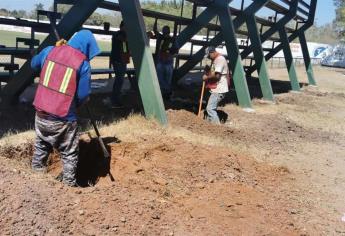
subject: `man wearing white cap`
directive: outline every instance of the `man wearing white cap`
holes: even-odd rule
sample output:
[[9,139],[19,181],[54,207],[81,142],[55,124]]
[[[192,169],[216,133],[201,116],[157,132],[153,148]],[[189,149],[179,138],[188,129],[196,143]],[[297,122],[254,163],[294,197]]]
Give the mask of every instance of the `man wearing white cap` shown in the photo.
[[211,94],[208,100],[206,109],[207,113],[207,119],[211,122],[216,124],[220,124],[220,120],[217,113],[218,104],[225,98],[225,94],[229,91],[228,85],[229,87],[229,71],[228,64],[224,56],[217,52],[214,46],[210,46],[207,50],[208,57],[212,60],[211,68],[208,72],[203,75],[203,79],[206,83],[207,88],[209,88]]

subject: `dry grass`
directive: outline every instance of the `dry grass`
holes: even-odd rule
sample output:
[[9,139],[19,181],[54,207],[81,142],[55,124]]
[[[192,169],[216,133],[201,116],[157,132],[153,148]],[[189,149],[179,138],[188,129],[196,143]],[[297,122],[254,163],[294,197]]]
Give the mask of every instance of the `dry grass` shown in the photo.
[[7,133],[4,137],[0,139],[0,145],[1,147],[6,146],[19,146],[29,142],[33,142],[35,138],[35,133],[32,129],[31,131],[28,131],[20,133],[12,131]]

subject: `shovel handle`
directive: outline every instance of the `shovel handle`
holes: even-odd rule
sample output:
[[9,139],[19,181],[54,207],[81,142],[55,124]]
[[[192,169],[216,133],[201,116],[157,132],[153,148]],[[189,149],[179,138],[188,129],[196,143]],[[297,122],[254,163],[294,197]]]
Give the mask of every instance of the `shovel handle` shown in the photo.
[[104,157],[107,159],[111,158],[110,157],[110,156],[109,152],[108,152],[100,134],[95,121],[90,110],[89,106],[86,103],[86,109],[88,113],[88,115],[90,119],[90,121],[94,129],[99,143],[103,152]]
[[205,81],[203,81],[201,92],[201,94],[199,104],[198,117],[201,117],[201,112],[203,99],[204,95],[205,85]]

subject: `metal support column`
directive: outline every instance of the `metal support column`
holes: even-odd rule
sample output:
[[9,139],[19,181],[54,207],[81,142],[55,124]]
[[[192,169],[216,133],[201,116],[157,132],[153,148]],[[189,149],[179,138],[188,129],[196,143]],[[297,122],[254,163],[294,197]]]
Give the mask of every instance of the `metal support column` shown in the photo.
[[[294,32],[288,37],[289,42],[291,42],[297,38],[303,33],[310,28],[313,24],[315,19],[315,15],[317,4],[317,0],[311,0],[309,5],[309,9],[308,13],[309,13],[307,21],[305,22],[303,26],[302,26]],[[274,48],[268,53],[265,56],[267,62],[269,60],[281,50],[283,49],[283,44],[280,44]],[[292,13],[296,14],[297,9],[297,5],[296,5],[299,1],[295,0],[291,2],[290,9],[288,15],[291,15]],[[244,54],[244,50],[241,55],[243,56],[247,56],[249,54]],[[251,69],[249,72],[252,73],[254,70]],[[267,33],[264,33],[263,37]],[[287,15],[286,16],[282,18],[282,19],[286,17]],[[248,49],[248,53],[250,53],[249,51]],[[270,28],[273,29],[273,28],[274,27]]]
[[[78,0],[60,22],[57,29],[61,37],[68,39],[77,31],[88,18],[97,8],[98,4],[102,2],[102,0]],[[12,102],[23,92],[25,88],[33,82],[36,72],[32,70],[30,64],[32,60],[28,60],[21,68],[5,87],[3,91],[3,102],[8,104],[8,103]],[[55,45],[56,39],[55,33],[51,32],[38,48],[38,52],[48,46]]]
[[[296,16],[297,12],[298,4],[298,0],[292,0],[289,5],[289,9],[287,14],[275,23],[265,32],[261,35],[261,43],[263,43],[280,30],[285,28],[286,24],[287,24]],[[241,55],[243,59],[249,56],[252,51],[250,47],[248,47],[241,52]],[[250,74],[254,72],[256,67],[254,66],[252,67],[247,69],[247,74]],[[271,58],[268,58],[266,54],[265,57],[267,62]],[[271,52],[267,53],[270,55],[272,51],[276,51],[274,47]]]
[[[194,54],[192,58],[190,59],[176,71],[175,77],[177,78],[181,78],[189,72],[196,65],[204,58],[206,45],[195,54]],[[241,27],[245,22],[246,21],[245,16],[245,15],[250,14],[254,14],[266,4],[266,1],[260,1],[255,1],[248,6],[244,11],[244,14],[242,14],[236,17],[233,21],[234,28],[237,29]],[[220,32],[212,38],[209,43],[209,45],[217,46],[221,44],[223,41],[223,37],[222,32]],[[192,27],[193,23],[191,25],[186,27]]]
[[217,9],[224,39],[226,46],[228,54],[230,67],[233,74],[233,79],[236,90],[236,92],[238,99],[239,105],[245,108],[252,108],[251,100],[249,92],[245,74],[243,66],[241,62],[241,58],[236,36],[235,30],[232,19],[232,16],[229,9],[229,1],[219,0],[215,2],[218,9]]
[[146,116],[155,118],[163,125],[167,125],[167,118],[159,85],[155,66],[146,32],[146,29],[140,5],[139,0],[119,0],[119,3],[123,19],[125,23],[127,31],[129,47],[131,52],[138,79],[139,87],[140,92]]
[[289,77],[291,84],[292,90],[295,91],[300,91],[300,86],[297,77],[297,75],[293,60],[293,58],[289,42],[288,36],[284,28],[283,28],[279,30],[279,33],[285,57],[286,66],[288,71]]
[[307,43],[304,32],[301,32],[299,36],[301,46],[303,54],[305,66],[308,78],[308,81],[310,85],[314,85],[315,86],[317,85],[315,79],[313,70],[310,56],[308,48]]
[[195,35],[206,25],[214,18],[217,14],[213,7],[207,7],[200,15],[193,20],[191,24],[188,25],[178,36],[176,40],[176,43],[180,49],[185,43],[186,43]]
[[256,67],[258,72],[260,85],[263,96],[263,98],[270,101],[274,101],[274,97],[272,88],[269,77],[268,71],[264,54],[262,47],[259,30],[258,31],[255,15],[252,14],[247,16],[247,24],[248,32],[251,43],[251,48],[254,54],[254,58],[256,63]]

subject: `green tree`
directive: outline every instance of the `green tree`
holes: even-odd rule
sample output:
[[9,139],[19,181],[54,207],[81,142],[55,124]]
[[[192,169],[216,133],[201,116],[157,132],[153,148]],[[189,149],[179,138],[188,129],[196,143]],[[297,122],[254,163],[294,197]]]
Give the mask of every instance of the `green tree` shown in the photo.
[[25,10],[15,10],[10,13],[10,14],[12,17],[19,18],[26,18],[27,16],[27,14]]
[[[37,18],[37,11],[40,10],[44,10],[44,4],[40,3],[38,3],[34,5],[34,9],[31,12],[29,16],[30,18],[35,19]],[[40,20],[46,19],[47,18],[41,17],[40,16]]]
[[94,25],[99,26],[103,24],[105,17],[99,13],[95,12],[96,13],[93,13],[87,21],[86,23],[92,25]]
[[11,14],[10,13],[7,9],[1,8],[0,11],[0,15],[3,16],[7,17]]
[[334,3],[336,7],[336,17],[335,21],[336,29],[338,33],[338,37],[340,38],[344,38],[345,34],[345,0],[334,0]]

